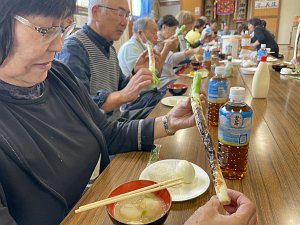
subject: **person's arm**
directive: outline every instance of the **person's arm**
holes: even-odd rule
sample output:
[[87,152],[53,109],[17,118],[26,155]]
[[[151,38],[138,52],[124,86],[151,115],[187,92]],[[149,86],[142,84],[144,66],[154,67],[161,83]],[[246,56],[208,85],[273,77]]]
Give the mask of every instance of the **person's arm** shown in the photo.
[[[163,121],[163,116],[155,118],[154,131],[154,139],[160,138],[163,137],[173,134],[175,134],[178,130],[191,127],[195,125],[195,121],[191,106],[190,99],[188,99],[188,100],[180,102],[177,106],[172,109],[166,116],[165,114],[165,121]],[[200,97],[204,111],[206,111],[207,99],[206,94],[202,92],[202,94],[200,94]]]
[[200,47],[189,49],[188,48],[185,52],[185,56],[188,58],[196,54],[203,54],[203,50],[202,46],[198,46]]
[[163,48],[161,52],[161,62],[160,62],[158,70],[161,71],[166,60],[170,52],[171,51],[177,48],[178,44],[178,38],[173,37],[171,38],[166,40]]
[[258,48],[256,47],[260,45],[260,44],[259,40],[257,40],[253,43],[251,43],[251,46],[254,48]]
[[2,186],[1,182],[0,184],[0,224],[3,225],[17,225],[13,218],[11,216],[6,205],[5,196]]
[[258,46],[262,43],[266,43],[265,41],[266,38],[262,29],[263,29],[265,28],[256,27],[254,31],[254,38],[253,36],[254,42],[250,45],[253,47],[258,48]]
[[221,225],[219,224],[226,225],[255,225],[257,221],[255,205],[243,194],[240,192],[228,189],[228,194],[231,199],[231,205],[223,206],[227,213],[228,214],[224,215],[219,212],[221,205],[217,197],[213,196],[205,205],[201,207],[188,219],[184,225]]

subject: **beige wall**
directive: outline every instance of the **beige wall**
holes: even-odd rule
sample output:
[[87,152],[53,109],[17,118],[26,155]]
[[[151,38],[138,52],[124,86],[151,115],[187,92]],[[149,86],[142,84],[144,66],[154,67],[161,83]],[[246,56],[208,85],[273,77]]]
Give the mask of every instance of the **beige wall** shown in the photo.
[[298,0],[281,0],[280,13],[279,26],[277,42],[279,44],[289,44],[289,39],[294,17],[300,15],[300,1]]

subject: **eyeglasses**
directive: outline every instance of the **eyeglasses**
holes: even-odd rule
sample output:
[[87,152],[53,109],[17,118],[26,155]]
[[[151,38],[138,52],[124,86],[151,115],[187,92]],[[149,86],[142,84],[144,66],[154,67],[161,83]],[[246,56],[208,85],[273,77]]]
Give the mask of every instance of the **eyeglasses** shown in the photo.
[[97,5],[97,7],[105,8],[116,12],[118,16],[121,16],[119,17],[124,18],[128,20],[131,20],[131,15],[130,11],[126,11],[125,9],[121,8],[113,8],[101,5]]
[[47,27],[49,28],[41,27],[37,26],[31,23],[26,19],[20,16],[16,15],[14,18],[23,24],[36,31],[37,32],[42,34],[41,43],[49,43],[55,39],[60,35],[61,38],[64,38],[71,34],[71,33],[74,29],[76,25],[76,23],[75,22],[68,26],[64,28],[57,26]]

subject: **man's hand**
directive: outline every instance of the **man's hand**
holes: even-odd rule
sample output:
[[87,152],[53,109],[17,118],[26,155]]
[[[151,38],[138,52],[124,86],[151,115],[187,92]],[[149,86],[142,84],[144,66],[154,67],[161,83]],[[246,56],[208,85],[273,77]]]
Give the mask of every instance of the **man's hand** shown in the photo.
[[120,91],[122,99],[122,100],[124,103],[131,102],[137,99],[139,95],[143,88],[144,88],[152,83],[152,75],[150,71],[148,69],[142,68],[143,69],[139,69],[136,74],[132,77],[126,87],[124,88]]

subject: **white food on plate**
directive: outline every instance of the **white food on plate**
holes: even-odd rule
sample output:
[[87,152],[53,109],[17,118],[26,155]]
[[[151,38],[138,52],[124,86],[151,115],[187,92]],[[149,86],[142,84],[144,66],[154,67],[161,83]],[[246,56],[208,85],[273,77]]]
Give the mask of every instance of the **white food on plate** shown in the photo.
[[195,171],[193,166],[192,165],[192,164],[185,160],[182,160],[177,164],[175,172],[176,173],[176,177],[183,177],[184,183],[192,183],[194,181],[195,175]]
[[156,166],[156,167],[149,171],[148,175],[149,175],[150,180],[157,182],[157,183],[172,179],[174,178],[172,171],[173,171],[172,167],[169,165],[165,163],[161,164]]

